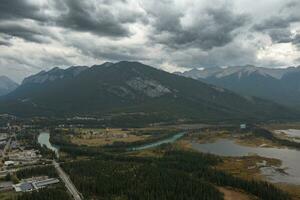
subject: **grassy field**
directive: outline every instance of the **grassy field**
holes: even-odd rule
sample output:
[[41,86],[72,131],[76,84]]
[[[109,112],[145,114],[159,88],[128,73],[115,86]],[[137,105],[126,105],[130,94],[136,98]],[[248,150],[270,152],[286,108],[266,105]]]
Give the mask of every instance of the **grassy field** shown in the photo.
[[235,189],[231,188],[218,187],[219,191],[223,193],[224,195],[224,200],[256,200],[257,198],[251,195],[249,195],[243,192],[244,191],[239,191]]
[[147,128],[124,129],[115,128],[107,129],[75,129],[75,135],[70,138],[70,141],[75,144],[79,145],[96,146],[101,146],[108,145],[112,144],[116,142],[121,142],[128,143],[142,141],[146,140],[152,137],[154,132],[160,132],[164,131],[164,128],[158,127],[154,128],[150,127],[145,127]]
[[83,138],[75,137],[71,139],[71,142],[78,145],[96,146],[100,146],[112,144],[116,142],[124,142],[126,143],[140,141],[144,140],[149,137],[147,136],[137,136],[129,134],[128,134],[125,136],[124,136],[120,134],[120,136],[112,135],[114,136],[107,135],[109,136],[101,137],[91,137]]
[[262,124],[261,127],[271,130],[275,130],[288,129],[300,129],[300,122],[290,122],[286,123],[274,123],[266,124]]
[[71,138],[71,142],[78,145],[97,146],[101,146],[105,145],[112,144],[115,142],[134,142],[143,140],[147,138],[149,136],[145,135],[140,136],[132,134],[132,130],[112,129],[77,129],[76,132],[77,134],[73,137]]
[[[261,162],[264,160],[268,161],[267,162],[267,166],[280,166],[280,160],[274,159],[265,158],[257,156],[250,156],[252,157],[234,158],[224,158],[224,162],[218,165],[217,169],[228,172],[234,175],[235,176],[250,180],[251,179],[262,180],[266,180],[266,176],[265,178],[260,172],[259,167],[252,168],[257,162]],[[300,186],[298,185],[286,184],[274,184],[277,186],[281,189],[289,193],[294,200],[299,200],[300,198]]]
[[281,161],[277,159],[266,158],[258,156],[246,156],[244,157],[229,157],[223,158],[224,162],[218,165],[217,169],[224,171],[229,172],[234,175],[245,179],[251,179],[255,178],[256,179],[265,180],[265,178],[260,172],[260,166],[256,164],[259,163],[266,162],[265,166],[269,167],[272,166],[277,167],[281,165]]
[[252,137],[252,136],[251,132],[232,133],[228,131],[222,131],[218,130],[220,131],[208,131],[199,133],[195,132],[191,134],[189,134],[187,138],[186,136],[187,141],[194,140],[195,142],[195,140],[199,143],[212,143],[219,139],[228,139],[233,140],[238,144],[245,146],[254,147],[283,147],[278,144],[264,138]]

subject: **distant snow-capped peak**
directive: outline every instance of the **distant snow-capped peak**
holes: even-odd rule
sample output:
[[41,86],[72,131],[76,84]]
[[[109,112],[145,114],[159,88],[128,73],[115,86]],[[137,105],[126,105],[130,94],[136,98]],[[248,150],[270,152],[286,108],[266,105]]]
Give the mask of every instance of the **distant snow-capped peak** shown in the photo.
[[251,75],[256,74],[262,76],[268,77],[269,76],[277,79],[281,79],[285,74],[294,72],[298,72],[300,71],[300,67],[277,68],[268,68],[258,67],[250,65],[245,65],[247,66],[220,67],[216,67],[206,68],[200,70],[196,68],[193,68],[192,70],[184,72],[185,73],[178,73],[176,74],[196,79],[204,79],[212,77],[217,78],[221,78],[235,74],[240,78]]

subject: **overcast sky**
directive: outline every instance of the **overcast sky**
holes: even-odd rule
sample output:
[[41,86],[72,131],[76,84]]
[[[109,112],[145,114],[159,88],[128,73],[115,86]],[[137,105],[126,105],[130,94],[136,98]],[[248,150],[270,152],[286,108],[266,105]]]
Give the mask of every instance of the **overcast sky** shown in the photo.
[[195,0],[1,0],[0,5],[0,75],[6,75],[20,82],[27,75],[57,66],[64,67],[74,65],[88,65],[99,64],[106,61],[132,60],[142,62],[171,72],[188,68],[199,67],[226,66],[251,64],[259,66],[270,67],[295,66],[300,64],[300,0],[294,0]]

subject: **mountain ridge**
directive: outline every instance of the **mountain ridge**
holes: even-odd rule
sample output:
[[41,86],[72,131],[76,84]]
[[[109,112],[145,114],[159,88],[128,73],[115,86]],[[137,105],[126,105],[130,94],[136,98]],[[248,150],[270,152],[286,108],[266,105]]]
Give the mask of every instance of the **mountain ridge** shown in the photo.
[[15,82],[6,76],[2,76],[4,75],[0,76],[0,96],[3,96],[11,92],[16,89],[19,85]]
[[[117,113],[142,113],[146,116],[154,114],[160,119],[164,117],[166,118],[179,119],[186,118],[200,120],[250,119],[265,119],[291,117],[298,115],[292,111],[274,103],[253,97],[252,98],[240,96],[228,90],[188,78],[179,76],[136,62],[120,61],[122,62],[97,65],[83,70],[75,76],[60,76],[62,72],[66,73],[71,71],[67,69],[62,71],[54,68],[54,72],[59,70],[58,76],[49,81],[35,82],[26,81],[16,90],[0,100],[0,111],[27,116],[30,115],[37,115],[54,116],[61,115],[65,116],[76,115],[101,115]],[[47,71],[53,76],[53,70]],[[39,75],[45,77],[45,72]]]
[[262,98],[273,101],[283,105],[300,109],[300,105],[299,101],[300,97],[300,67],[291,67],[283,69],[275,69],[263,68],[252,66],[244,66],[240,67],[216,68],[200,70],[195,69],[182,73],[175,73],[178,75],[188,77],[221,87],[231,90],[239,94],[244,95],[256,96]]
[[67,76],[71,78],[76,76],[88,68],[87,66],[72,66],[66,69],[62,69],[57,67],[55,67],[48,71],[42,71],[36,74],[25,78],[22,82],[22,84],[33,83],[42,83],[50,81],[56,81],[54,80],[65,78],[65,76]]
[[252,73],[254,72],[262,74],[266,74],[273,77],[273,78],[280,79],[286,74],[296,72],[300,72],[300,66],[295,67],[279,68],[273,68],[257,67],[253,65],[246,65],[242,66],[237,66],[219,67],[203,68],[199,69],[197,68],[193,68],[190,70],[183,72],[175,72],[175,74],[189,77],[197,79],[198,78],[219,77],[230,75],[237,72],[247,72]]

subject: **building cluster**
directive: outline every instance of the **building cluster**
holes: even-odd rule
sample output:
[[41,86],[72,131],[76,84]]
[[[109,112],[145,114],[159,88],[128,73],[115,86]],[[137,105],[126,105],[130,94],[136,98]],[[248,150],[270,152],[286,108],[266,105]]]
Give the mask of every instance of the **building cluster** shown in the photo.
[[[25,143],[21,140],[18,140],[18,134],[22,134],[27,125],[24,125],[13,120],[16,120],[10,116],[6,116],[0,115],[0,192],[5,191],[3,192],[15,190],[17,192],[28,192],[37,190],[57,184],[61,181],[57,178],[49,178],[48,176],[29,178],[31,179],[23,179],[19,182],[14,173],[20,169],[33,167],[37,164],[45,164],[43,159],[39,151],[32,145]],[[18,182],[17,185],[13,183]]]
[[5,166],[17,165],[22,164],[33,164],[37,162],[42,156],[40,155],[38,150],[31,149],[31,150],[13,151],[8,153],[7,158],[8,160],[4,162]]
[[45,176],[46,177],[37,177],[29,179],[25,179],[20,182],[20,183],[13,185],[14,190],[17,192],[28,192],[41,189],[58,183],[60,182],[59,179],[55,178],[49,178]]

